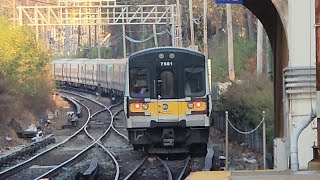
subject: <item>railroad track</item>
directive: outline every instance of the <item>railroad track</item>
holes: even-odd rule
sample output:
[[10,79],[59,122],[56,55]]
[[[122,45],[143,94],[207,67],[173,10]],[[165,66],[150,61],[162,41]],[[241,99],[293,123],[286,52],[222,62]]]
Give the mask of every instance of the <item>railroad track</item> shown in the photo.
[[[93,113],[91,111],[88,107],[85,106],[84,101],[73,99],[86,108],[88,115],[87,120],[81,128],[74,134],[58,144],[45,151],[35,156],[24,162],[19,166],[10,167],[13,170],[6,174],[7,173],[0,172],[0,179],[3,179],[12,175],[13,174],[18,172],[25,168],[29,167],[28,162],[40,157],[44,154],[64,144],[74,137],[81,133],[85,134],[90,140],[90,144],[70,158],[57,165],[55,165],[45,172],[37,175],[31,179],[37,179],[50,178],[54,177],[64,169],[71,166],[76,163],[80,161],[81,157],[89,153],[90,149],[93,149],[94,147],[98,147],[104,151],[107,154],[109,159],[111,159],[115,169],[112,173],[115,180],[118,180],[120,177],[120,161],[122,160],[122,156],[117,156],[111,149],[101,142],[102,139],[107,139],[107,134],[112,134],[109,132],[113,131],[126,142],[128,142],[128,138],[125,134],[118,130],[115,124],[117,121],[117,116],[121,114],[123,110],[115,108],[122,102],[115,105],[109,107],[99,102],[78,94],[66,91],[59,91],[62,93],[68,93],[88,100],[99,106],[101,109]],[[191,158],[189,157],[185,159],[185,164],[181,165],[182,163],[179,164],[179,172],[181,168],[182,169],[179,175],[177,171],[175,170],[171,172],[170,168],[164,160],[157,156],[153,156],[147,155],[141,161],[131,172],[124,178],[129,179],[133,177],[138,171],[144,163],[148,158],[153,158],[157,160],[161,165],[161,169],[165,171],[167,179],[181,179],[185,177],[187,168]],[[110,121],[108,125],[104,131],[98,136],[94,134],[90,128],[89,124],[92,119],[99,116],[106,115],[102,113],[107,113]],[[126,176],[122,171],[121,176],[122,177]],[[156,169],[160,170],[160,167]]]
[[57,175],[60,171],[61,173],[62,169],[74,163],[82,156],[86,153],[96,145],[104,150],[112,160],[115,166],[116,170],[115,177],[114,179],[119,179],[120,169],[119,164],[116,158],[114,153],[109,150],[101,143],[101,139],[105,137],[110,131],[112,129],[123,138],[128,140],[128,138],[123,134],[118,131],[113,125],[114,119],[122,110],[123,109],[115,111],[117,112],[112,112],[111,109],[116,107],[123,102],[121,102],[112,106],[108,107],[101,103],[96,103],[103,107],[103,109],[91,115],[91,119],[99,114],[104,112],[108,112],[111,117],[111,121],[109,125],[102,135],[100,137],[96,138],[91,135],[88,130],[88,126],[89,125],[85,126],[84,130],[86,134],[92,141],[92,143],[84,149],[75,155],[71,158],[65,161],[49,171],[41,175],[34,179],[51,178]]
[[77,103],[81,104],[81,106],[85,107],[86,110],[88,115],[87,114],[87,119],[86,119],[84,124],[74,133],[66,138],[62,141],[43,151],[22,162],[15,165],[4,170],[0,172],[0,179],[4,179],[9,177],[31,166],[33,162],[43,157],[50,152],[51,152],[59,147],[60,147],[71,141],[71,139],[72,139],[81,133],[87,126],[92,116],[100,113],[106,110],[106,106],[101,103],[97,101],[92,100],[80,95],[83,98],[85,98],[103,107],[103,109],[98,111],[92,115],[91,114],[91,110],[83,103],[79,101],[74,99]]
[[[51,147],[33,156],[27,160],[8,168],[0,172],[0,179],[4,179],[13,175],[17,173],[26,168],[30,167],[34,161],[48,153],[70,141],[70,140],[78,135],[86,126],[89,123],[91,115],[89,108],[85,108],[87,109],[88,116],[83,126],[76,131],[76,132],[69,136],[65,139],[59,143],[54,145]],[[85,105],[79,101],[76,101],[80,104],[85,107]]]
[[[157,156],[148,155],[144,156],[138,164],[124,179],[124,180],[128,180],[133,178],[135,174],[138,174],[138,170],[143,166],[148,158],[156,158],[161,164],[164,168],[168,180],[172,180],[175,179],[169,167],[165,161],[163,160],[158,156]],[[181,171],[180,172],[177,179],[180,180],[184,178],[187,168],[190,162],[191,157],[189,155],[185,160],[184,164]]]

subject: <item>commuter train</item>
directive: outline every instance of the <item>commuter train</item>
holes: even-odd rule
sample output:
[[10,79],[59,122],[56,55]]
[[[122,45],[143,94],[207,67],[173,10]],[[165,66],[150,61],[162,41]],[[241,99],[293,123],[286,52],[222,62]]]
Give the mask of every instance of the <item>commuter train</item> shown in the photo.
[[68,85],[76,87],[80,87],[90,89],[96,91],[100,93],[106,93],[112,96],[118,95],[122,96],[124,91],[125,82],[124,75],[127,59],[99,59],[101,60],[93,59],[61,59],[53,61],[53,76],[58,86],[59,85]]
[[127,127],[130,141],[133,145],[135,149],[144,148],[151,152],[170,152],[175,153],[198,150],[201,149],[205,151],[209,133],[211,106],[211,99],[208,82],[207,62],[205,56],[198,52],[189,49],[179,48],[163,47],[148,49],[131,55],[128,59],[126,74],[125,97],[125,113],[127,117]]
[[193,151],[196,152],[202,151],[201,153],[205,152],[209,134],[211,106],[211,96],[209,90],[207,63],[205,56],[198,52],[189,49],[168,47],[161,47],[144,50],[131,55],[128,59],[94,60],[84,59],[70,60],[66,59],[54,61],[53,66],[55,80],[60,84],[67,84],[78,87],[85,87],[100,92],[121,94],[124,93],[124,108],[127,124],[128,135],[130,142],[135,149],[144,149],[150,153],[181,153]]

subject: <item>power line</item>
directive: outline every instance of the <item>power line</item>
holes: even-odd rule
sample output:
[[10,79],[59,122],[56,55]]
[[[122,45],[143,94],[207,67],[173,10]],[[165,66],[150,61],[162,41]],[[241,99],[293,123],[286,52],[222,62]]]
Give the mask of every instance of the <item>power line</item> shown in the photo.
[[162,35],[167,33],[169,31],[167,29],[163,31],[158,33],[153,34],[147,38],[143,40],[137,40],[130,37],[126,35],[125,34],[125,38],[131,42],[136,43],[142,43],[147,41],[153,38],[154,38],[155,35]]
[[55,4],[47,2],[36,0],[31,0],[29,1],[40,3],[54,5],[58,5],[56,4]]
[[[149,32],[153,31],[153,29],[149,30],[127,30],[124,32],[139,32],[137,33]],[[162,26],[161,29],[164,27],[165,28],[167,27],[164,26]]]
[[163,3],[166,1],[164,0],[160,1],[155,1],[144,3],[138,3],[138,2],[131,4],[122,3],[118,3],[118,4],[123,5],[130,5],[134,6],[145,5],[151,5],[156,4]]

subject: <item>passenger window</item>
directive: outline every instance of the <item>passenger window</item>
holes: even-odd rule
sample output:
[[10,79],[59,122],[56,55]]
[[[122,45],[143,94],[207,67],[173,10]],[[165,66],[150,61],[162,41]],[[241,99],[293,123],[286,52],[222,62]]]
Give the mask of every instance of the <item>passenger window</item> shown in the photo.
[[161,72],[160,77],[162,81],[161,84],[161,98],[169,99],[170,98],[175,98],[175,90],[174,73],[172,71],[168,70],[165,70]]
[[130,96],[134,98],[145,98],[150,97],[150,90],[148,81],[149,77],[149,74],[147,68],[131,68],[129,71],[130,89]]
[[195,97],[204,96],[205,94],[205,72],[203,67],[187,67],[184,69],[185,75],[185,96],[188,97]]

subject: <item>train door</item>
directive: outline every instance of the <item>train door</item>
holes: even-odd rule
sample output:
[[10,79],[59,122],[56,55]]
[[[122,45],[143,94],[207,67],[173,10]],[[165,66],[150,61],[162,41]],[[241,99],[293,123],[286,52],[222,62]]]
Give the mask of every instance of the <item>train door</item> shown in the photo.
[[93,63],[92,68],[92,83],[94,86],[95,82],[95,66]]
[[61,67],[62,65],[62,72],[61,70],[62,74],[62,81],[64,81],[64,64],[62,62]]
[[77,64],[77,82],[78,84],[80,82],[79,77],[79,73],[80,69],[79,66],[81,65]]
[[85,76],[84,64],[81,64],[81,69],[80,73],[81,71],[80,76],[80,81],[83,85],[84,83],[84,76],[85,78],[84,74]]
[[101,84],[101,69],[100,64],[97,64],[98,69],[97,72],[97,78],[96,79],[98,86]]
[[175,122],[179,121],[179,107],[178,96],[177,75],[177,69],[174,65],[173,62],[160,62],[160,65],[159,63],[157,69],[158,83],[157,90],[157,94],[158,114],[159,122]]
[[71,62],[69,65],[69,82],[72,82],[72,75],[73,77],[72,71]]

